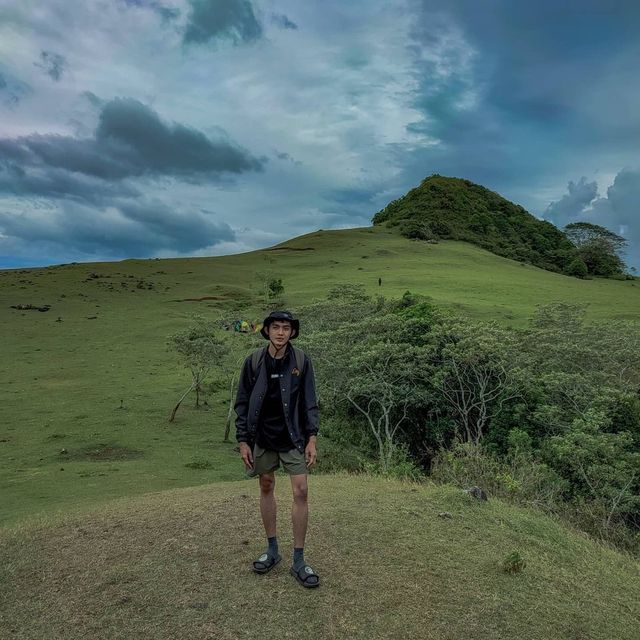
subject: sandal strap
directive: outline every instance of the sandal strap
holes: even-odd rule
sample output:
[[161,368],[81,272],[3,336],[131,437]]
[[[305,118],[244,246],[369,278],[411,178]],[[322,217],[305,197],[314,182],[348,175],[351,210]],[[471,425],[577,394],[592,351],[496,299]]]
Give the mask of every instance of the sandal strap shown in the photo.
[[309,577],[318,577],[318,576],[309,564],[303,564],[297,571],[298,575],[302,580],[306,580]]
[[258,559],[253,562],[254,566],[257,564],[262,564],[265,569],[271,566],[275,563],[276,559],[277,558],[266,552],[261,554]]

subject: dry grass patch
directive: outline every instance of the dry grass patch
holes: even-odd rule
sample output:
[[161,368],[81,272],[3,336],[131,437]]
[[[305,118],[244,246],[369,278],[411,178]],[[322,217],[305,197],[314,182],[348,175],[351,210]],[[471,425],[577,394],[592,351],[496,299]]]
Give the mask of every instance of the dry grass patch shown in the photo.
[[[311,518],[306,555],[323,580],[320,589],[304,590],[288,573],[291,552],[290,491],[288,479],[278,475],[279,539],[284,561],[265,577],[250,572],[251,561],[264,549],[256,482],[227,483],[151,494],[133,499],[118,499],[100,510],[3,530],[0,537],[0,637],[28,639],[75,638],[233,639],[262,637],[491,639],[512,638],[549,638],[630,639],[636,637],[640,595],[637,562],[572,533],[543,516],[494,501],[480,504],[454,489],[351,476],[315,476],[310,479]],[[526,569],[515,575],[504,574],[500,562],[515,548],[527,559]],[[452,518],[437,517],[446,509]]]

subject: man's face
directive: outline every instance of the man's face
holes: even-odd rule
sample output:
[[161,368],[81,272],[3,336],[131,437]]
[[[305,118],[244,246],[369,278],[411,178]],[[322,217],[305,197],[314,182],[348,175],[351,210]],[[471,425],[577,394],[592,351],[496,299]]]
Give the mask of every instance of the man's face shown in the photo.
[[290,338],[292,331],[292,324],[288,321],[283,321],[277,320],[270,323],[266,329],[270,339],[278,349],[285,345]]

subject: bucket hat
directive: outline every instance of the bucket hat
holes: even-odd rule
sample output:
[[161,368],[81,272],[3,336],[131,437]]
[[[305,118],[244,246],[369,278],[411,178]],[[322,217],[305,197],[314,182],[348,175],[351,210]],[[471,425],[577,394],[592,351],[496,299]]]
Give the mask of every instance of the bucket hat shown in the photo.
[[291,322],[292,331],[290,339],[293,339],[297,337],[299,333],[299,320],[294,318],[294,316],[288,311],[273,311],[263,320],[263,326],[260,331],[261,335],[266,339],[269,339],[267,331],[268,326],[274,321],[279,320]]

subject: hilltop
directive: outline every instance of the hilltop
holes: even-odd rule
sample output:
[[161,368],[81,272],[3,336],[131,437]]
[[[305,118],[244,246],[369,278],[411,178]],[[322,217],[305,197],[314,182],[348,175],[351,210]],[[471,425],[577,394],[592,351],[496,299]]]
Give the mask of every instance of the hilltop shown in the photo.
[[[492,500],[481,503],[455,488],[413,484],[365,476],[312,476],[310,480],[311,516],[306,556],[323,579],[319,590],[304,591],[287,572],[292,534],[288,511],[292,493],[287,478],[278,474],[276,490],[280,503],[279,539],[286,558],[266,577],[250,573],[250,562],[264,547],[256,482],[215,483],[192,489],[180,489],[113,501],[97,509],[0,531],[0,637],[17,639],[76,638],[234,639],[263,637],[335,639],[382,639],[391,638],[496,640],[518,638],[533,640],[630,640],[636,637],[640,598],[637,561],[568,530],[542,514]],[[527,566],[516,574],[503,571],[504,558],[517,551]]]
[[498,194],[468,180],[441,176],[436,174],[426,178],[419,186],[411,190],[404,196],[391,202],[373,217],[374,225],[398,226],[405,237],[427,240],[450,239],[471,242],[498,255],[553,271],[567,272],[570,265],[578,255],[574,246],[559,229],[549,222],[537,219],[522,207],[509,201]]

